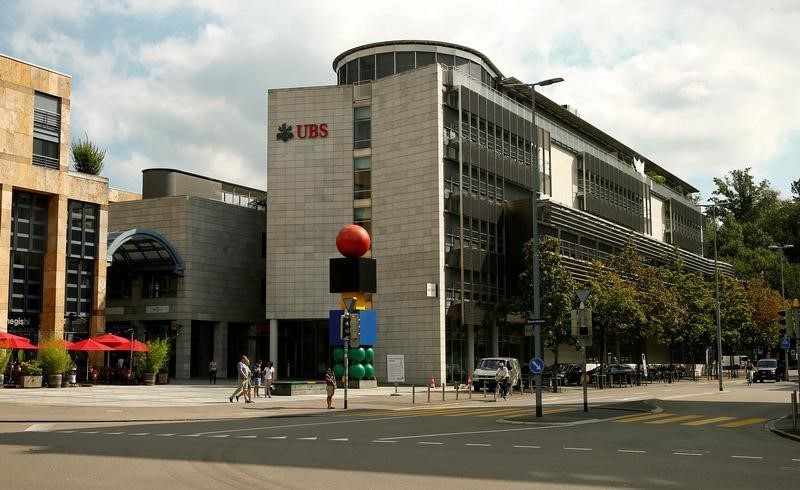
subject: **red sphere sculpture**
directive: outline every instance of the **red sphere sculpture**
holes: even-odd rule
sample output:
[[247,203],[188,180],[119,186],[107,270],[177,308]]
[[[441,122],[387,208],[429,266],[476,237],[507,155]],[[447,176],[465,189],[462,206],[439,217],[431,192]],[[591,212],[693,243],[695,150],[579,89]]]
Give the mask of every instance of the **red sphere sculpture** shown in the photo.
[[337,235],[336,240],[336,247],[341,254],[346,257],[361,257],[370,249],[371,241],[369,234],[362,226],[351,224],[342,228]]

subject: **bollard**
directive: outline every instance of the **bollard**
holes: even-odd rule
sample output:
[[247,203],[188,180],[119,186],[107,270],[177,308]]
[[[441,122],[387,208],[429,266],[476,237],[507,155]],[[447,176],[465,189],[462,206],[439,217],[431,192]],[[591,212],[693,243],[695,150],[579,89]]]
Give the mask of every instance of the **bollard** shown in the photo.
[[796,390],[791,393],[792,416],[793,424],[793,429],[797,431],[797,392]]
[[412,384],[412,404],[415,404],[415,385]]
[[427,402],[430,403],[430,391],[431,393],[430,385],[428,385],[427,390]]
[[460,399],[459,398],[459,387],[458,383],[456,383],[455,388],[456,396],[456,400]]
[[442,401],[445,401],[445,391],[446,383],[442,382],[444,383],[441,383],[442,387]]
[[483,384],[483,393],[484,399],[487,396],[486,391],[486,382],[484,379]]

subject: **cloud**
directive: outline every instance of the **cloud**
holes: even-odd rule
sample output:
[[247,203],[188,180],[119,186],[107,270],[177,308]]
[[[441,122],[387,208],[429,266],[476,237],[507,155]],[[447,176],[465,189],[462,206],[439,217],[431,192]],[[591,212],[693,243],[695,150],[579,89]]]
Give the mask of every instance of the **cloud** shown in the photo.
[[114,186],[138,190],[141,165],[172,166],[222,179],[247,183],[266,182],[265,141],[266,90],[273,88],[336,83],[330,64],[337,54],[359,44],[392,39],[435,39],[466,45],[485,53],[504,74],[531,81],[562,75],[567,82],[542,89],[548,98],[577,107],[583,118],[701,189],[728,170],[748,166],[788,190],[789,171],[777,161],[796,152],[800,95],[794,88],[800,76],[795,60],[800,38],[793,34],[800,20],[797,2],[715,1],[675,4],[669,1],[511,1],[489,10],[484,2],[466,1],[458,5],[413,1],[402,4],[312,1],[284,4],[232,1],[140,1],[108,2],[86,0],[73,2],[43,1],[13,3],[5,20],[0,20],[0,51],[73,75],[72,133],[87,132],[94,142],[109,149],[105,172]]

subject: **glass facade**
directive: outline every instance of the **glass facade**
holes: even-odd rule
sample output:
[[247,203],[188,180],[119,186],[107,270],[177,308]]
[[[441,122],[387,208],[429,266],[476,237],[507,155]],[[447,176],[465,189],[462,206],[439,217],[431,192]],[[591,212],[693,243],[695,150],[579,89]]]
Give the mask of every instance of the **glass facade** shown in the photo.
[[71,200],[68,204],[70,221],[69,222],[69,235],[67,255],[66,298],[65,314],[73,313],[81,317],[89,317],[92,313],[92,306],[95,260],[96,260],[98,217],[99,205]]
[[9,309],[10,313],[32,314],[37,315],[41,312],[42,304],[44,273],[44,258],[46,251],[46,245],[48,222],[48,196],[14,190],[12,196],[11,229],[11,267]]

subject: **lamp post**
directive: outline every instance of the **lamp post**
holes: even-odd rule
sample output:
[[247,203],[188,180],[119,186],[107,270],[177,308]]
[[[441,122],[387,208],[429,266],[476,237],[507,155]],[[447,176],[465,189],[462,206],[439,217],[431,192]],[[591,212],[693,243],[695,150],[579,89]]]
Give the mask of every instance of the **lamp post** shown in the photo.
[[714,233],[713,241],[714,253],[714,268],[715,282],[716,304],[716,340],[717,346],[716,359],[719,387],[719,391],[723,391],[722,370],[722,351],[721,328],[721,316],[719,284],[718,258],[717,249],[717,236],[718,232],[717,221],[717,206],[727,204],[727,201],[718,201],[710,204],[700,205],[702,207],[712,207],[713,211]]
[[[784,245],[780,244],[773,244],[768,246],[769,249],[780,251],[780,262],[781,282],[781,286],[782,308],[786,308],[786,300],[784,282],[784,269],[783,265],[785,253],[785,250],[795,247],[791,244]],[[788,349],[785,349],[785,371],[787,382],[789,378],[789,353]],[[798,368],[798,382],[800,385],[800,368]]]
[[[531,188],[532,194],[531,200],[532,206],[532,274],[533,302],[533,310],[534,320],[539,320],[541,315],[540,294],[540,287],[538,238],[537,208],[539,185],[538,145],[537,138],[538,134],[536,129],[535,116],[536,112],[535,103],[536,86],[546,86],[564,81],[564,78],[557,77],[530,84],[520,83],[507,84],[506,87],[519,86],[528,86],[531,92],[531,118],[532,136],[531,141],[532,147],[531,156],[532,184]],[[535,374],[536,384],[536,417],[542,417],[542,372]],[[541,331],[541,323],[537,321],[534,325],[534,357],[542,358]]]

